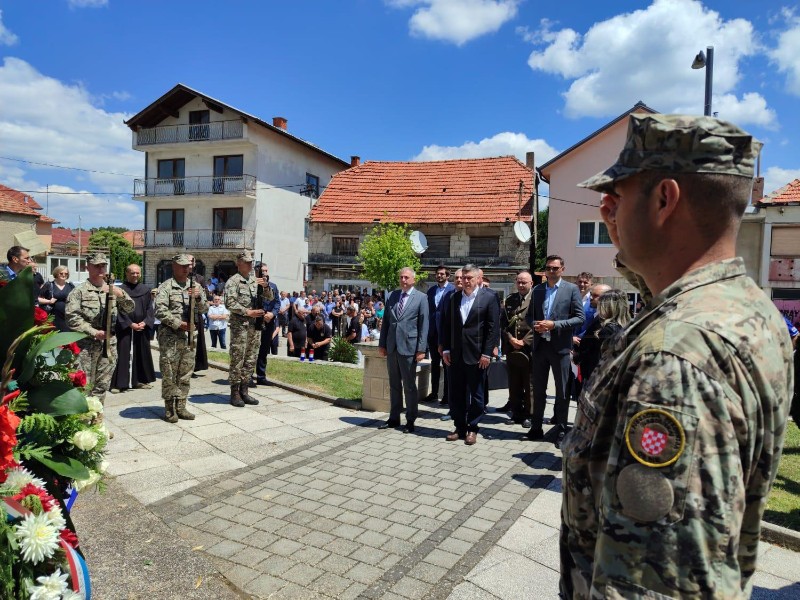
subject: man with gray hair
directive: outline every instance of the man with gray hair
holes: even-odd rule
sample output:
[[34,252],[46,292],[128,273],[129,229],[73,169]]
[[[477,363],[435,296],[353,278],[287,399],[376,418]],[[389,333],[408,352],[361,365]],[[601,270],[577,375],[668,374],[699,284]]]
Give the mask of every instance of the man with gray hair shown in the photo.
[[564,462],[561,540],[561,595],[566,598],[700,598],[747,598],[751,594],[763,512],[782,452],[793,375],[785,368],[791,357],[791,345],[785,325],[773,303],[747,275],[743,259],[736,256],[737,233],[752,191],[752,178],[761,143],[735,125],[714,118],[653,114],[630,114],[627,141],[615,165],[580,185],[602,194],[600,212],[617,251],[617,268],[642,293],[647,307],[610,344],[581,395],[575,425],[562,444]]
[[404,396],[406,409],[406,424],[403,433],[413,433],[418,412],[418,391],[416,383],[416,367],[418,362],[424,359],[427,346],[429,319],[428,305],[426,295],[414,288],[415,272],[410,267],[404,267],[398,272],[400,289],[391,293],[387,302],[382,323],[379,344],[379,355],[387,358],[387,364],[390,386],[390,415],[388,421],[380,426],[379,430],[399,426]]

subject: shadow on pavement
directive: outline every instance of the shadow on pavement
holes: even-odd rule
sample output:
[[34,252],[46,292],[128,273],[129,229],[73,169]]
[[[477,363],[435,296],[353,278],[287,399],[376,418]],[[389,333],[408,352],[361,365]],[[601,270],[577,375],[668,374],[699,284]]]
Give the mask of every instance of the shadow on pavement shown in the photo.
[[159,406],[138,406],[126,408],[119,412],[119,416],[128,419],[161,419],[164,414],[164,409],[163,404]]
[[342,422],[361,427],[367,427],[376,426],[384,421],[374,418],[351,416],[343,416],[338,418]]
[[190,404],[228,404],[228,398],[220,394],[202,394],[200,395],[194,395],[190,396],[188,400]]

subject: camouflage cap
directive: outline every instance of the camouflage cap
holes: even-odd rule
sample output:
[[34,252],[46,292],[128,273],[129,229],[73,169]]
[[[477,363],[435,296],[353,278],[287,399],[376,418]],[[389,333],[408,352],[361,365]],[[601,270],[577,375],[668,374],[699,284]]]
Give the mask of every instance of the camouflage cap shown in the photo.
[[665,171],[673,173],[695,173],[726,174],[752,178],[754,171],[754,163],[763,144],[735,125],[715,118],[704,116],[649,114],[630,114],[627,139],[616,163],[604,171],[577,185],[604,193],[613,193],[614,183],[637,173],[645,171]]
[[183,253],[185,254],[178,254],[172,257],[172,261],[173,263],[184,266],[193,264],[192,263],[191,255]]
[[109,260],[106,254],[101,252],[95,252],[88,255],[87,260],[88,264],[96,265],[109,264]]
[[244,250],[237,255],[237,260],[240,260],[246,262],[252,262],[254,261],[254,257],[252,252],[248,250]]

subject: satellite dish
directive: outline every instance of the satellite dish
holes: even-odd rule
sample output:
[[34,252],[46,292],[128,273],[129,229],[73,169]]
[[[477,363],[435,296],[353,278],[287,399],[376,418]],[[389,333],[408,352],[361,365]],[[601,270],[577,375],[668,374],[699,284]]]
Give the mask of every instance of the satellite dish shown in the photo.
[[513,230],[516,237],[519,241],[523,243],[527,243],[531,238],[531,232],[529,226],[523,221],[517,221],[514,225]]
[[410,235],[410,239],[412,248],[416,254],[422,254],[427,250],[428,246],[426,238],[424,234],[420,231],[413,231]]

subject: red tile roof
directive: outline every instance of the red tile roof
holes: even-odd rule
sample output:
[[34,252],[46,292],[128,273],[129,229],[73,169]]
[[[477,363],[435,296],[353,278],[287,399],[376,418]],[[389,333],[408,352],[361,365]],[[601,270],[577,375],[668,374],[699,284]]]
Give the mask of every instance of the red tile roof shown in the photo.
[[[52,239],[51,243],[53,247],[71,245],[77,247],[78,241],[78,235],[77,230],[74,231],[67,228],[59,227],[52,229]],[[81,230],[81,244],[82,250],[87,249],[91,231],[85,230]]]
[[13,189],[4,185],[0,184],[0,212],[19,214],[48,219],[46,222],[58,222],[51,220],[38,212],[42,208],[31,196]]
[[338,173],[334,176],[311,212],[312,222],[333,222],[370,223],[374,220],[411,223],[469,222],[476,223],[503,222],[516,219],[519,208],[519,182],[523,181],[522,218],[530,219],[533,172],[513,156],[421,162],[401,162],[371,161]]
[[756,202],[756,206],[768,206],[770,205],[795,203],[800,204],[800,179],[796,179],[768,195]]
[[131,230],[122,233],[121,235],[135,248],[142,248],[144,245],[144,236],[142,230]]

